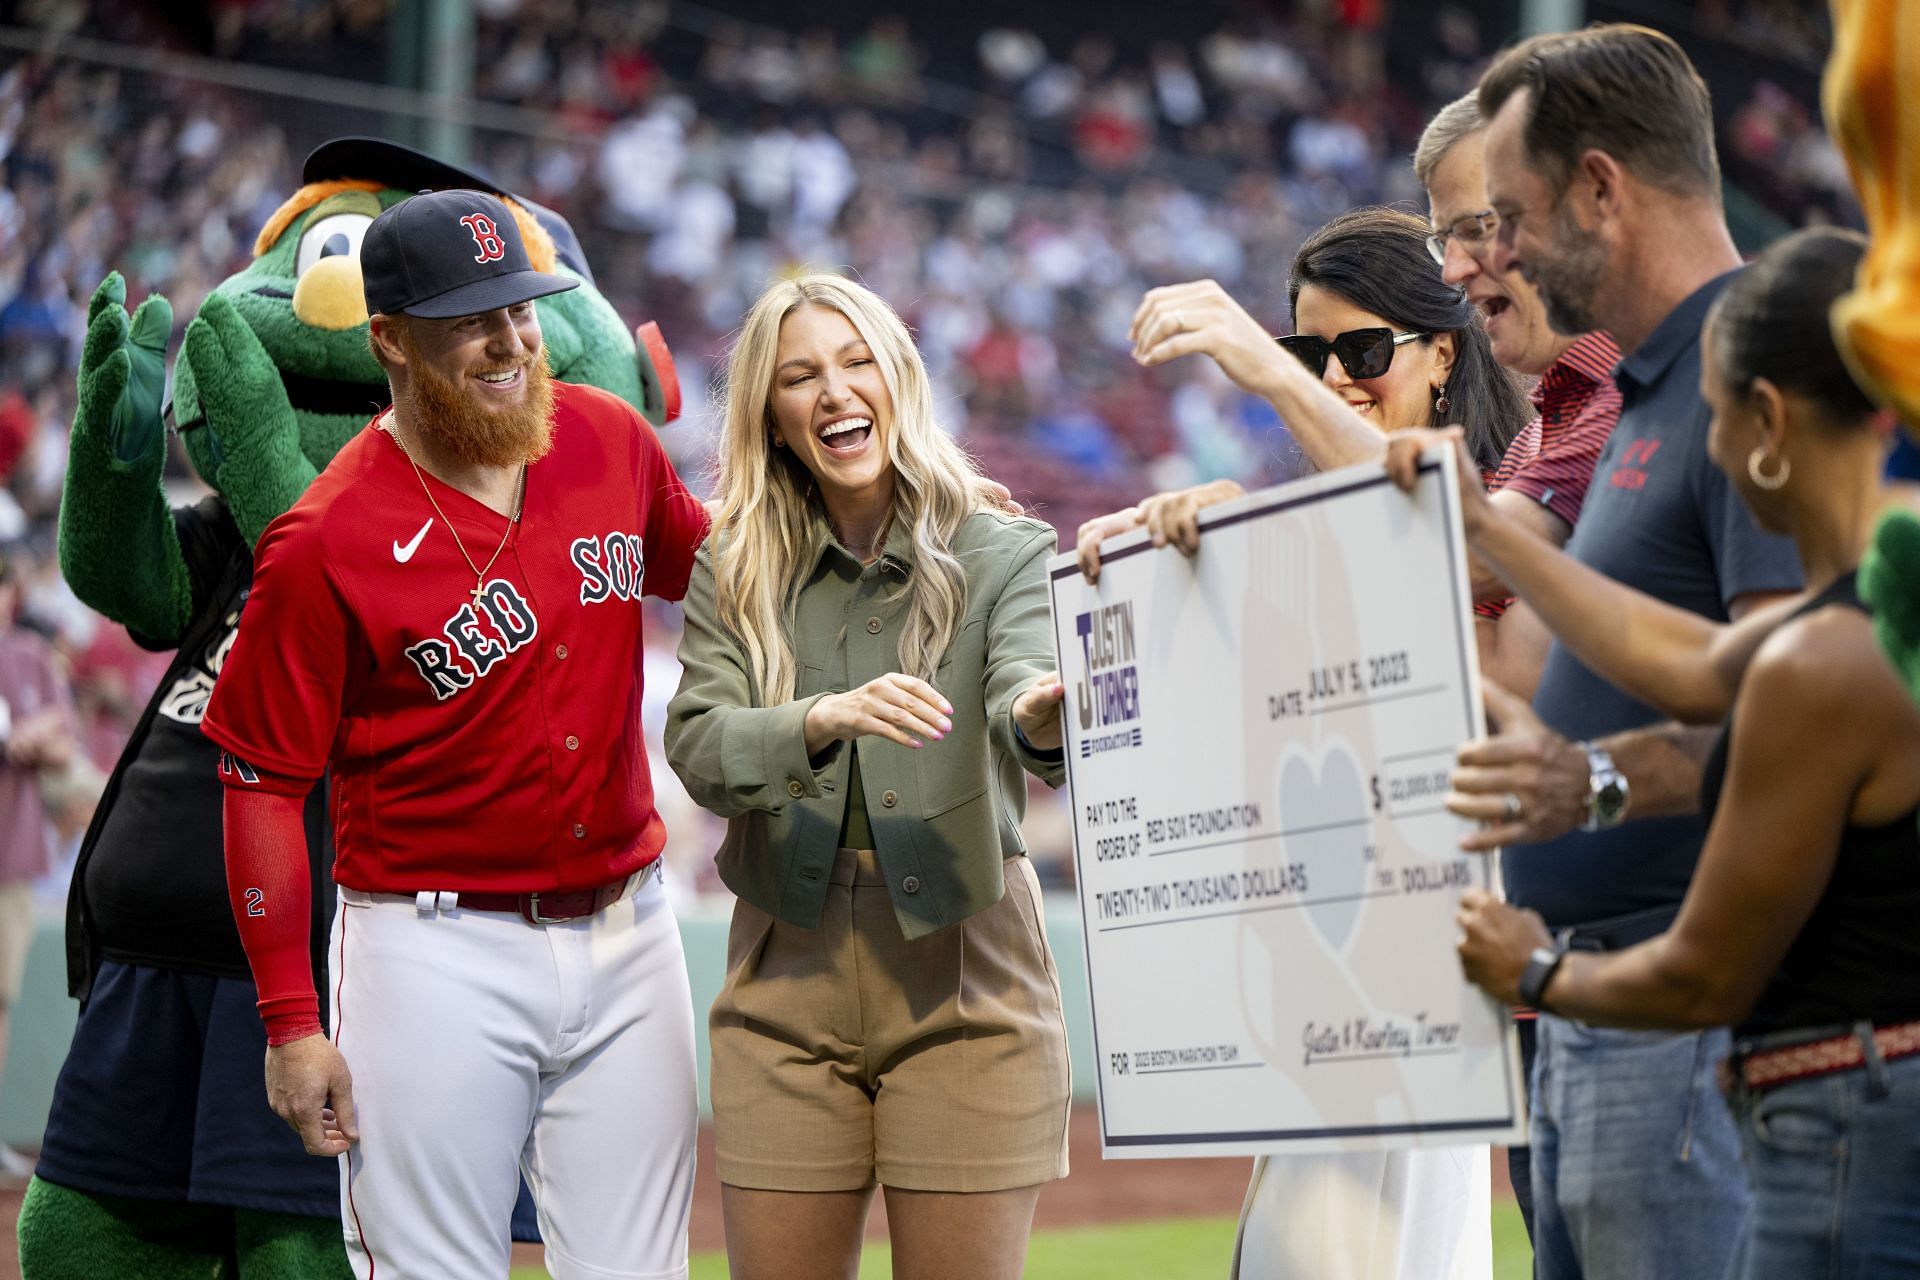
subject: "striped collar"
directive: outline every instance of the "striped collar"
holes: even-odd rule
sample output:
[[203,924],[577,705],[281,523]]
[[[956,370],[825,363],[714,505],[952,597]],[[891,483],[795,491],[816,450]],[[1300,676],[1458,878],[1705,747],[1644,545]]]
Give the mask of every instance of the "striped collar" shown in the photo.
[[1621,350],[1610,334],[1604,331],[1593,331],[1579,337],[1541,377],[1532,389],[1531,398],[1536,410],[1543,416],[1569,402],[1590,396],[1594,387],[1611,379],[1622,356]]

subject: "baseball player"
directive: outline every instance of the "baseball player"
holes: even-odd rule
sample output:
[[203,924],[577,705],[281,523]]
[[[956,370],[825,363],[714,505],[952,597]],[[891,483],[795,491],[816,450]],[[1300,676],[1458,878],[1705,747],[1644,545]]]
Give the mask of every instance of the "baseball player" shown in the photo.
[[[535,1193],[550,1268],[557,1277],[684,1277],[696,1116],[691,1002],[679,938],[657,874],[665,834],[654,808],[640,727],[642,594],[680,597],[708,522],[637,412],[614,396],[548,378],[533,301],[574,282],[532,271],[511,215],[496,198],[469,190],[422,193],[382,213],[360,248],[373,348],[389,375],[394,407],[357,435],[258,544],[254,592],[203,725],[223,754],[229,891],[268,1029],[268,1096],[312,1153],[341,1155],[342,1213],[348,1256],[360,1277],[499,1277],[509,1265],[506,1224],[521,1171]],[[322,1033],[306,954],[309,907],[299,800],[330,765],[340,901],[330,939],[332,1039]]]

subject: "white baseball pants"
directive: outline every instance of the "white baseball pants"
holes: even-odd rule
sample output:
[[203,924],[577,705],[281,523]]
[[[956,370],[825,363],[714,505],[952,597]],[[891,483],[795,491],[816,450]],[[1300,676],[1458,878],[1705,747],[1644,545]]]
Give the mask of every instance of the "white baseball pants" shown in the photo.
[[351,1069],[361,1140],[341,1159],[343,1224],[349,1259],[360,1280],[500,1280],[510,1265],[508,1225],[521,1171],[535,1196],[549,1271],[561,1280],[649,1280],[687,1275],[687,1226],[694,1173],[697,1115],[693,1015],[680,935],[656,871],[639,889],[591,918],[539,927],[506,913],[435,909],[431,894],[415,899],[342,890],[332,932],[332,1035]]

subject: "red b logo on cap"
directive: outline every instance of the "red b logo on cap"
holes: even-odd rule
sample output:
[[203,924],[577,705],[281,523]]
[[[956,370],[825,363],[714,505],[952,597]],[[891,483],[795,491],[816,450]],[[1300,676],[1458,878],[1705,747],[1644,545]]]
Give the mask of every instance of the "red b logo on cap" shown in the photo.
[[458,221],[470,231],[479,250],[474,259],[478,264],[504,259],[505,247],[492,220],[486,214],[474,213],[463,217]]

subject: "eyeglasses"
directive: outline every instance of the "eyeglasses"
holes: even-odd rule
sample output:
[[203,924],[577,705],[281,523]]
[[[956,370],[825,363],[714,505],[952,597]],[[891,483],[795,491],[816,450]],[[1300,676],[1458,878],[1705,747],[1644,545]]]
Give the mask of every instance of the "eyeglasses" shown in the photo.
[[1276,338],[1276,342],[1296,357],[1317,377],[1323,374],[1328,354],[1335,356],[1349,377],[1358,380],[1377,378],[1385,374],[1391,366],[1398,347],[1408,342],[1432,336],[1424,332],[1395,333],[1388,327],[1370,327],[1343,332],[1330,341],[1307,335],[1292,335]]
[[1426,238],[1427,247],[1435,261],[1444,265],[1448,240],[1453,238],[1468,254],[1476,254],[1492,237],[1499,228],[1501,220],[1495,211],[1489,209],[1461,217]]

